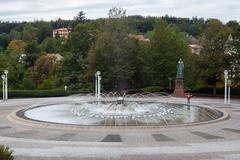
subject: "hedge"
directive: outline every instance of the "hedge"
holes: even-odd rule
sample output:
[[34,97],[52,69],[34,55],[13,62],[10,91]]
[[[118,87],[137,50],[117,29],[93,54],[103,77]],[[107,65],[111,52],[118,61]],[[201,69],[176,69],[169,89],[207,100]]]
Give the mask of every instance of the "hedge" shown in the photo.
[[[57,90],[9,90],[8,95],[9,98],[26,98],[30,97],[32,98],[37,97],[35,98],[40,97],[55,97],[68,96],[73,94],[77,94],[79,92],[75,91],[71,91]],[[1,93],[0,97],[2,97],[2,90]]]

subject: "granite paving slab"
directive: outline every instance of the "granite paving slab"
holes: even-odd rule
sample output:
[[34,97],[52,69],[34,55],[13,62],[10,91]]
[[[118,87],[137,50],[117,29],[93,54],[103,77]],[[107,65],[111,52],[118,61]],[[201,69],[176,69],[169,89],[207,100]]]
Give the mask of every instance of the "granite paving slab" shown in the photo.
[[224,128],[221,130],[229,131],[237,133],[240,133],[240,130],[236,129],[228,128]]
[[121,135],[108,135],[100,142],[122,142],[122,140],[120,136]]
[[164,141],[175,141],[175,140],[163,134],[152,134],[152,135],[155,140],[155,141],[159,142]]
[[225,137],[222,137],[210,134],[204,132],[196,131],[194,132],[190,132],[195,135],[196,135],[205,139],[222,139]]

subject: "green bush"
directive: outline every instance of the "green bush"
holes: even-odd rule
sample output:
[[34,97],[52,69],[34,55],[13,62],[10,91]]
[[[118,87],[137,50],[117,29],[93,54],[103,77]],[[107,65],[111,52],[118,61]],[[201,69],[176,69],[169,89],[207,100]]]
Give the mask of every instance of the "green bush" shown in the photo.
[[163,88],[159,86],[150,86],[140,89],[144,92],[158,92],[163,90]]
[[[66,91],[58,89],[59,90],[9,90],[8,94],[9,98],[24,98],[22,97],[26,98],[43,97],[57,97],[66,96],[79,93],[80,92],[74,91]],[[1,94],[0,96],[2,96],[2,93],[0,93]]]
[[[199,88],[194,90],[188,90],[193,93],[206,94],[212,95],[213,93],[213,88],[207,87],[201,87],[203,88]],[[240,95],[240,89],[238,88],[231,88],[231,95]],[[225,94],[224,93],[224,88],[217,88],[216,90],[216,94],[221,95]]]
[[129,89],[124,91],[128,94],[132,94],[146,92],[166,92],[166,90],[163,90],[163,88],[159,86],[149,86],[144,88],[138,89]]
[[11,148],[1,145],[0,145],[0,160],[14,160],[14,158],[12,154],[13,152],[13,151],[9,149]]

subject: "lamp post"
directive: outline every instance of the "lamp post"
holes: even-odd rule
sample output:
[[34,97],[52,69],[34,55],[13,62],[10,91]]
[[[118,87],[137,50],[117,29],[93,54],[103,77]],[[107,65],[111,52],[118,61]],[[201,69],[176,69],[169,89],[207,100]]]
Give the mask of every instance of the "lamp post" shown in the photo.
[[224,96],[224,104],[227,104],[227,85],[228,75],[228,71],[226,70],[224,70],[224,75],[225,83]]
[[101,72],[99,71],[98,70],[95,74],[95,79],[96,77],[95,82],[95,97],[100,98],[100,85],[101,75],[100,77]]
[[3,100],[5,100],[5,77],[6,79],[5,75],[0,76],[2,77],[3,81],[2,83],[3,87],[2,91],[3,93]]
[[227,103],[230,104],[230,92],[231,84],[231,80],[228,80],[228,99]]
[[95,75],[95,97],[98,97],[98,76],[96,72]]
[[101,85],[100,87],[101,76],[99,76],[98,79],[98,98],[101,98]]
[[5,76],[6,76],[5,79],[5,99],[8,100],[8,70],[4,70]]
[[64,87],[65,92],[66,90],[67,92],[67,88],[68,88],[66,84]]

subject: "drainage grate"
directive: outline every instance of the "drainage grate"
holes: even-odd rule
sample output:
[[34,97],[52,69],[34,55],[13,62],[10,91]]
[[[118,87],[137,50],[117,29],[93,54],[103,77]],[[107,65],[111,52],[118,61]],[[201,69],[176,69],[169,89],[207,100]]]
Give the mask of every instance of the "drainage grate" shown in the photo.
[[240,133],[240,130],[228,128],[224,128],[221,130],[229,131],[237,133]]
[[157,142],[164,141],[175,141],[175,140],[165,135],[161,134],[152,134],[152,135],[156,142],[157,140]]
[[122,142],[122,140],[120,136],[121,135],[108,135],[100,142]]
[[194,132],[190,132],[195,135],[196,135],[205,139],[223,139],[224,137],[217,136],[202,132],[196,131]]

